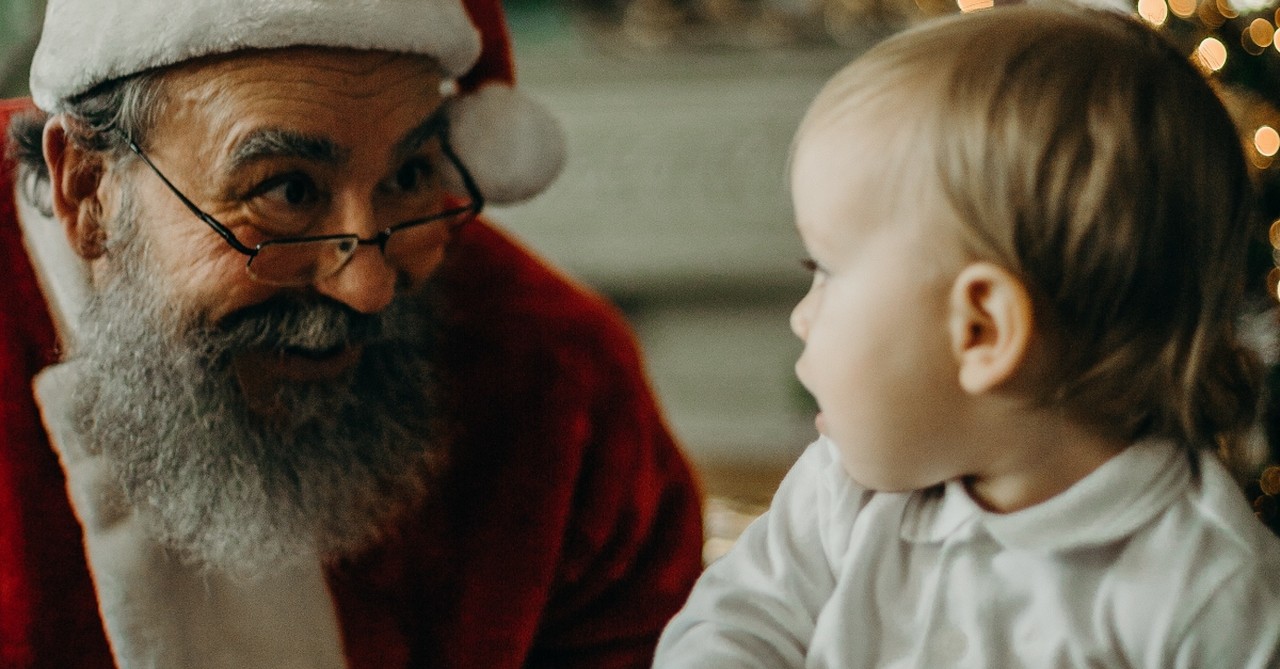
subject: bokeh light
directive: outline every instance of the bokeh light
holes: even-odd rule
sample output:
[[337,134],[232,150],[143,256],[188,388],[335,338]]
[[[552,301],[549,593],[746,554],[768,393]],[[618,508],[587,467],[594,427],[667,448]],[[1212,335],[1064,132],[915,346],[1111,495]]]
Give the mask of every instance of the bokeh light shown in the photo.
[[1169,0],[1168,5],[1171,11],[1177,16],[1184,19],[1190,18],[1196,11],[1197,5],[1195,0]]
[[984,9],[988,9],[994,7],[994,0],[957,0],[957,4],[961,12],[967,13]]
[[1215,2],[1207,1],[1199,4],[1197,10],[1197,17],[1199,21],[1205,28],[1215,31],[1222,27],[1226,20]]
[[1250,24],[1247,32],[1254,43],[1261,47],[1267,47],[1272,45],[1275,30],[1271,23],[1265,19],[1261,18],[1256,18]]
[[1220,41],[1213,37],[1206,37],[1199,45],[1196,50],[1195,54],[1200,63],[1207,69],[1214,72],[1221,70],[1226,65],[1227,55],[1227,51],[1225,45]]
[[1139,0],[1137,7],[1139,15],[1148,22],[1156,26],[1162,26],[1167,19],[1169,10],[1164,0]]
[[1246,29],[1240,33],[1241,48],[1250,55],[1257,56],[1265,52],[1265,47],[1259,46],[1251,35],[1250,30]]
[[1258,152],[1264,156],[1270,157],[1275,156],[1280,149],[1280,133],[1273,128],[1267,125],[1263,125],[1256,130],[1254,137],[1254,144]]

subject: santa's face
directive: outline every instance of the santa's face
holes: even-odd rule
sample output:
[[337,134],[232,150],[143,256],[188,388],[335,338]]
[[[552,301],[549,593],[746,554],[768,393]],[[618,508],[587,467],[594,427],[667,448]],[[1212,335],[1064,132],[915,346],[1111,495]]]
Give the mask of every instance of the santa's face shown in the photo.
[[[429,311],[429,277],[444,257],[447,233],[415,258],[388,260],[376,246],[362,247],[339,272],[303,286],[282,288],[257,282],[246,272],[245,259],[191,213],[157,176],[135,160],[119,183],[116,210],[107,214],[107,253],[93,263],[94,288],[74,355],[85,377],[74,398],[78,422],[88,443],[109,458],[129,500],[151,520],[157,538],[193,559],[244,571],[287,563],[291,558],[356,551],[395,512],[418,501],[440,456],[440,420],[434,401],[434,324]],[[143,147],[154,163],[185,195],[251,246],[267,239],[265,227],[295,220],[302,229],[276,232],[276,236],[352,233],[366,238],[405,218],[423,196],[415,179],[434,148],[423,130],[439,109],[439,78],[425,59],[330,50],[290,50],[279,53],[241,55],[184,66],[163,79],[166,115]]]
[[[437,211],[441,196],[437,169],[446,166],[437,140],[427,130],[439,121],[441,79],[431,61],[423,57],[327,49],[287,49],[200,60],[164,74],[164,113],[146,139],[145,152],[160,171],[199,208],[224,225],[247,248],[272,239],[348,234],[367,239],[390,227]],[[362,246],[338,272],[286,289],[254,279],[246,267],[247,257],[196,218],[164,182],[135,161],[132,180],[155,261],[172,298],[199,306],[211,324],[283,294],[302,294],[330,299],[359,313],[374,314],[386,308],[397,290],[418,288],[440,263],[450,231],[446,225],[428,225],[414,230],[416,247],[411,255],[383,253],[377,245]],[[358,363],[359,349],[247,350],[239,361],[240,379],[252,396],[267,394],[280,382],[332,378]],[[264,269],[272,260],[266,253],[252,261]],[[98,263],[97,271],[110,271],[110,257]],[[410,234],[399,233],[388,249]]]

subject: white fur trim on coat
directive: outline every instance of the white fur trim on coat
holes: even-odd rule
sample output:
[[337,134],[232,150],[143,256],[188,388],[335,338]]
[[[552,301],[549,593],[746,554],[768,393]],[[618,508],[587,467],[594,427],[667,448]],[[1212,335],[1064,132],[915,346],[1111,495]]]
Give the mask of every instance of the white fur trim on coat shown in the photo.
[[276,48],[302,45],[389,51],[429,55],[436,59],[447,76],[456,77],[466,73],[479,58],[481,39],[460,0],[203,0],[199,2],[175,2],[171,0],[49,0],[42,36],[32,64],[30,87],[35,102],[43,111],[59,112],[66,100],[104,82],[146,70],[204,56],[251,48]]
[[104,626],[117,666],[123,669],[251,669],[342,669],[346,666],[337,614],[319,557],[282,567],[274,573],[257,576],[232,575],[186,563],[152,540],[138,511],[129,506],[103,455],[91,453],[79,440],[69,412],[71,390],[79,383],[77,363],[71,362],[49,367],[36,377],[35,388],[43,419],[66,475],[68,493],[84,533],[84,544]]

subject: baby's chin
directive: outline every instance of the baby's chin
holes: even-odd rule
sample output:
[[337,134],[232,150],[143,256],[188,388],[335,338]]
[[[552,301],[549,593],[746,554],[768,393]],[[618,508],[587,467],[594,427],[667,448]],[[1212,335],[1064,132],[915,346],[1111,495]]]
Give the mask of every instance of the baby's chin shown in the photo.
[[944,483],[949,479],[933,476],[922,476],[914,472],[892,472],[864,463],[852,463],[841,455],[842,468],[850,479],[860,487],[876,492],[889,493],[911,492],[931,488]]

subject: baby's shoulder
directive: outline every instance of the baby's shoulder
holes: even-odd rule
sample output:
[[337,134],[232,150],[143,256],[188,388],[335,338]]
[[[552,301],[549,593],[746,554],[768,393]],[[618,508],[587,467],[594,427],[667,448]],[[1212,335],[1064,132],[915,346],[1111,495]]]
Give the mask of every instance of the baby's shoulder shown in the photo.
[[[1185,649],[1230,648],[1243,644],[1270,643],[1280,627],[1280,540],[1256,519],[1245,500],[1239,487],[1217,460],[1205,457],[1198,482],[1154,520],[1117,546],[1099,590],[1101,608],[1120,629],[1141,630],[1145,648]],[[1165,643],[1151,645],[1148,633],[1165,637]]]
[[1198,480],[1142,533],[1147,549],[1158,554],[1180,556],[1226,578],[1231,574],[1267,573],[1271,582],[1280,583],[1280,539],[1260,522],[1248,504],[1240,487],[1224,466],[1212,455],[1201,456]]

